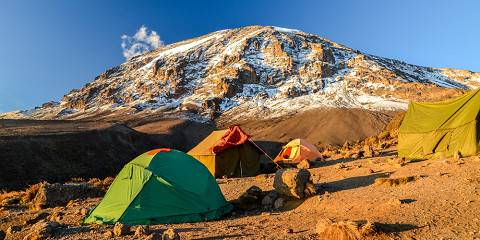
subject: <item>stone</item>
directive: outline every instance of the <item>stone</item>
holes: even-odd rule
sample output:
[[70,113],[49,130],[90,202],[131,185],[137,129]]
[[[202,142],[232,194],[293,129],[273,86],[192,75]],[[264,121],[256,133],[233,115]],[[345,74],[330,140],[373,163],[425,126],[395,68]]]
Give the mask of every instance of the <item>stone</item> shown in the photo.
[[162,233],[162,240],[180,240],[180,236],[179,235],[174,229],[170,228],[168,229]]
[[80,213],[82,216],[86,216],[88,214],[89,210],[90,209],[85,208],[81,208],[83,209],[80,209]]
[[288,234],[290,234],[294,232],[293,229],[289,228],[287,228],[286,230],[285,228],[285,233]]
[[116,222],[113,229],[113,234],[116,236],[122,236],[128,234],[130,230],[129,226],[121,223],[120,222]]
[[310,163],[309,161],[305,159],[306,160],[302,160],[298,165],[297,163],[297,168],[300,169],[309,169],[310,167]]
[[14,226],[16,225],[12,226],[11,226],[7,228],[6,233],[8,235],[15,234],[13,233],[19,232],[23,229],[19,226]]
[[113,237],[113,235],[114,235],[112,231],[109,230],[107,231],[104,233],[103,232],[103,236],[109,239]]
[[6,235],[4,231],[2,230],[0,230],[0,240],[4,240],[6,237]]
[[279,198],[275,200],[274,205],[274,209],[277,210],[281,209],[284,205],[285,204],[285,200],[283,198]]
[[147,235],[148,235],[149,231],[149,230],[148,226],[144,226],[140,225],[141,226],[137,226],[135,230],[134,237],[139,238],[143,237]]
[[274,201],[271,197],[267,195],[268,196],[265,196],[262,200],[262,202],[261,202],[263,206],[269,208],[273,205],[273,201]]
[[309,171],[305,169],[281,169],[276,172],[274,180],[274,187],[277,192],[282,195],[299,199],[309,196],[314,195],[316,192],[311,175]]

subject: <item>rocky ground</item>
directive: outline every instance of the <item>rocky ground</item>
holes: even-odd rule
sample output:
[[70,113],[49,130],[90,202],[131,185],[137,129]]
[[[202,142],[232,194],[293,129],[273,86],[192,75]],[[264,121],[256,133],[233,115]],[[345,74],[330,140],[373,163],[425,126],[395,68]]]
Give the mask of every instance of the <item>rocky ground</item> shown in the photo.
[[[413,162],[407,162],[395,157],[395,147],[390,147],[379,152],[380,156],[354,159],[340,157],[341,152],[323,162],[315,162],[310,170],[313,182],[318,190],[317,194],[300,200],[285,199],[284,203],[271,207],[263,207],[261,201],[250,210],[238,210],[220,220],[208,222],[150,226],[148,230],[159,235],[167,229],[172,228],[184,239],[321,239],[316,233],[317,222],[331,221],[336,222],[348,220],[352,221],[367,220],[376,224],[376,230],[366,239],[480,239],[480,160],[479,156],[456,159],[435,159]],[[48,220],[58,222],[58,226],[54,224],[48,236],[53,239],[110,239],[114,227],[106,225],[83,225],[79,223],[88,210],[93,207],[102,199],[98,197],[72,201],[62,206],[30,211],[27,205],[9,203],[7,193],[3,193],[7,197],[0,211],[0,230],[7,232],[6,239],[23,239],[38,225]],[[250,187],[257,186],[264,192],[273,190],[274,174],[263,174],[256,177],[246,178],[218,179],[218,183],[228,200],[235,201]],[[153,234],[135,237],[135,227],[131,227],[131,232],[116,238],[124,239],[153,238]],[[91,184],[102,185],[94,180]]]

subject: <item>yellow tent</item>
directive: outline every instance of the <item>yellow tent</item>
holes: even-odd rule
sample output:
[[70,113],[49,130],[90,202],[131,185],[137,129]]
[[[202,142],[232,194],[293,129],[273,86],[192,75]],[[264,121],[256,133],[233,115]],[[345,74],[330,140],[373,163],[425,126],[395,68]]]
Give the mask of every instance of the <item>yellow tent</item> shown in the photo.
[[398,146],[397,147],[399,156],[414,159],[419,159],[440,156],[450,157],[457,153],[463,156],[469,156],[474,155],[480,151],[480,89],[476,89],[454,99],[438,102],[411,102],[406,113],[399,130]]
[[[225,176],[232,177],[239,177],[254,176],[259,172],[260,166],[260,159],[264,153],[257,145],[250,140],[248,135],[243,132],[238,126],[236,126],[229,129],[216,131],[213,132],[187,153],[205,165],[212,174],[216,177],[221,177]],[[232,140],[231,136],[237,134]]]
[[298,163],[304,160],[312,161],[323,157],[315,146],[308,142],[304,139],[294,139],[284,146],[283,146],[281,151],[274,160],[274,162]]

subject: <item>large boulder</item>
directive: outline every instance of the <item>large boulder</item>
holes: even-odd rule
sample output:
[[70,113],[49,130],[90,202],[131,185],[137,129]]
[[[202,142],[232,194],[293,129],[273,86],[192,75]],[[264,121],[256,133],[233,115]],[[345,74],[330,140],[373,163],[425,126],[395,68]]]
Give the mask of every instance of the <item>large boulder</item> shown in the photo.
[[71,184],[64,184],[54,183],[56,184],[43,183],[38,190],[37,194],[33,200],[32,205],[35,209],[52,208],[50,207],[64,206],[71,200],[80,199],[84,199],[94,197],[101,197],[104,193],[100,188],[94,187],[88,184],[83,183],[79,184],[69,183]]
[[274,187],[277,192],[282,195],[299,199],[310,196],[316,194],[316,190],[312,180],[311,175],[309,171],[305,169],[281,169],[276,172],[274,180]]

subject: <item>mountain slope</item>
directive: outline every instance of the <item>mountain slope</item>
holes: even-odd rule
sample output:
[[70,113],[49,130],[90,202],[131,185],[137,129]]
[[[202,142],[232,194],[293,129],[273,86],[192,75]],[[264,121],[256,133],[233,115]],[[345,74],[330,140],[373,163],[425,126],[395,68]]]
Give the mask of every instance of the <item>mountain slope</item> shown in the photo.
[[252,118],[268,119],[315,108],[334,107],[361,108],[375,110],[392,110],[405,109],[409,100],[441,100],[459,94],[464,90],[480,86],[480,74],[457,69],[437,69],[412,65],[403,62],[362,53],[318,36],[295,30],[273,27],[252,26],[220,31],[166,46],[133,58],[121,65],[110,69],[82,88],[73,90],[64,96],[60,103],[51,102],[32,110],[2,114],[1,118],[78,119],[99,115],[134,114],[164,114],[204,121],[221,115],[233,120]]

